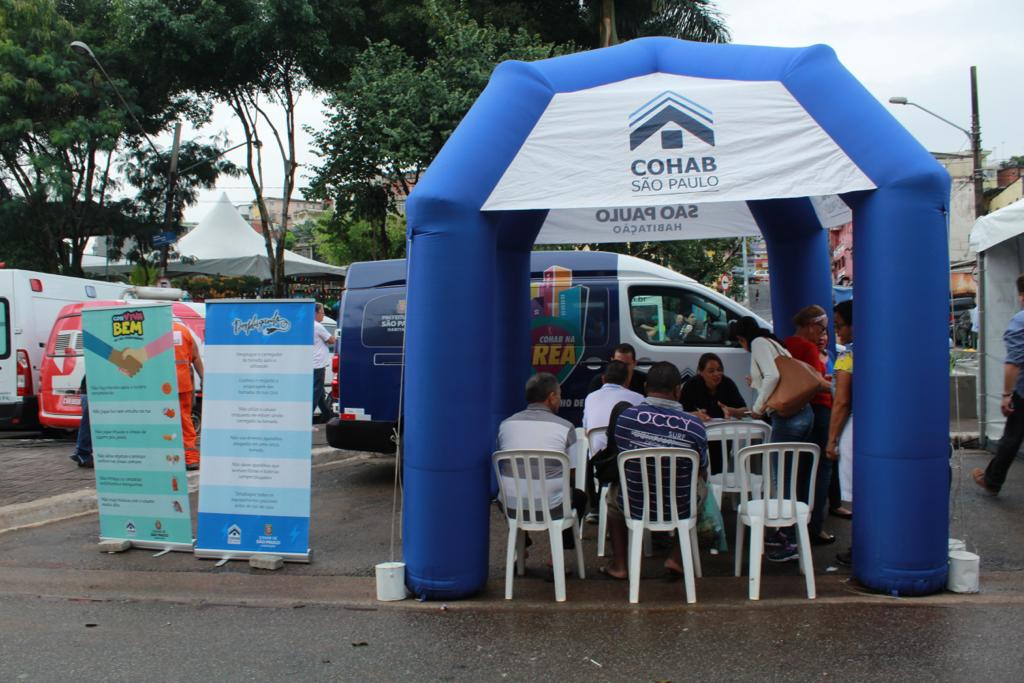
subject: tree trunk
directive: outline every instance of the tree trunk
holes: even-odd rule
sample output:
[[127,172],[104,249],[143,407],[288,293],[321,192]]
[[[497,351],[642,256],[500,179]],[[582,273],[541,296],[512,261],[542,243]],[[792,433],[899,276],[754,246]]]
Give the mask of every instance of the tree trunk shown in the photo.
[[615,4],[614,0],[602,0],[601,7],[600,34],[600,47],[607,47],[618,44],[618,39],[615,24]]

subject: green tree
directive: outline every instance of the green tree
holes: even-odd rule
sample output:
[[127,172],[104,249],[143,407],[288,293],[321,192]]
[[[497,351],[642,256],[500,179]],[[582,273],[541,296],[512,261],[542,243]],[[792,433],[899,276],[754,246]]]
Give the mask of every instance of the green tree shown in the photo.
[[388,40],[371,44],[355,58],[347,86],[330,93],[325,102],[332,112],[325,129],[312,132],[316,154],[325,161],[314,169],[307,197],[335,200],[336,213],[329,225],[343,236],[362,235],[362,224],[372,226],[372,258],[392,258],[404,244],[400,239],[397,246],[389,228],[390,217],[400,215],[402,202],[484,87],[496,64],[507,59],[535,60],[558,54],[560,49],[523,30],[512,31],[479,24],[466,11],[441,2],[429,0],[424,5],[428,11],[431,55],[419,60]]
[[[5,238],[0,246],[0,256],[46,271],[81,274],[81,256],[88,238],[95,235],[131,235],[140,227],[139,210],[131,200],[111,198],[125,190],[115,171],[120,153],[140,150],[144,133],[158,133],[180,115],[200,123],[208,114],[208,108],[194,99],[174,93],[169,75],[156,70],[125,47],[121,34],[123,4],[99,0],[0,0],[0,196],[5,206],[0,216]],[[103,62],[131,111],[129,115],[112,86],[90,59],[73,53],[68,44],[73,40],[85,41]]]
[[404,216],[391,214],[387,218],[386,228],[390,249],[387,254],[381,256],[376,239],[376,228],[367,221],[352,219],[332,211],[324,214],[317,220],[313,232],[318,255],[322,260],[335,265],[346,265],[359,261],[378,260],[382,258],[404,258],[406,224]]
[[586,7],[598,32],[598,45],[604,47],[635,38],[646,36],[667,36],[702,42],[728,42],[730,37],[724,19],[712,0],[587,0]]
[[[149,284],[155,274],[156,260],[150,257],[155,253],[153,238],[165,228],[170,160],[167,154],[156,154],[147,148],[141,148],[127,155],[118,166],[121,174],[137,192],[131,205],[131,215],[138,223],[130,238],[115,239],[108,249],[113,248],[112,257],[123,256],[139,264],[142,275]],[[181,144],[178,157],[178,169],[171,209],[171,223],[175,228],[181,224],[185,208],[197,202],[199,189],[212,189],[221,175],[237,177],[243,173],[236,165],[220,157],[220,147],[194,141],[188,141]]]
[[704,285],[715,287],[720,276],[725,273],[731,274],[733,267],[740,265],[742,244],[740,238],[724,238],[720,239],[684,240],[677,241],[598,244],[589,245],[592,248],[635,256],[664,266],[693,278]]
[[[246,141],[246,171],[258,208],[276,295],[285,294],[284,255],[289,227],[290,201],[295,188],[298,165],[296,159],[297,106],[302,96],[310,90],[342,82],[347,75],[347,66],[362,41],[360,30],[365,15],[358,0],[136,0],[130,5],[134,28],[130,45],[160,61],[168,72],[182,75],[181,88],[210,96],[228,105],[242,126]],[[273,216],[267,208],[264,160],[272,151],[281,164],[283,179],[281,216]],[[283,113],[281,119],[274,115],[278,108]]]

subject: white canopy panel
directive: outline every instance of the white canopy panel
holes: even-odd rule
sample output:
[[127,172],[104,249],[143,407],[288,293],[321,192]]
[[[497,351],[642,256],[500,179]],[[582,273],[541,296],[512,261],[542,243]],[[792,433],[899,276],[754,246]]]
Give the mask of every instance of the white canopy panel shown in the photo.
[[[174,248],[180,256],[168,263],[168,273],[173,275],[196,274],[231,276],[250,276],[265,280],[271,279],[264,240],[240,215],[223,192],[216,205],[191,232],[181,238]],[[284,250],[285,276],[345,275],[347,268],[319,262],[288,250]],[[98,253],[95,258],[83,259],[83,269],[92,273],[129,273],[136,266],[126,261],[109,262]],[[95,242],[87,248],[87,253],[95,253],[100,246],[100,238],[92,238]],[[190,257],[188,262],[182,262],[180,257]]]
[[978,218],[969,236],[969,244],[977,252],[983,252],[1000,243],[1024,232],[1024,201],[1017,201],[988,215]]
[[[174,263],[173,271],[239,276],[253,276],[269,280],[270,274],[263,235],[257,233],[241,217],[226,195],[222,194],[220,199],[211,211],[202,219],[195,229],[180,239],[176,249],[180,255],[194,258],[198,261],[193,265]],[[285,276],[322,275],[345,275],[346,268],[322,263],[285,249]]]
[[1003,363],[1006,353],[1003,335],[1009,320],[1021,309],[1014,284],[1019,274],[1024,273],[1024,201],[1018,201],[990,214],[977,219],[969,237],[969,244],[984,258],[983,285],[979,291],[984,293],[984,300],[979,302],[981,313],[980,323],[984,354],[979,354],[979,378],[984,376],[986,391],[978,407],[983,431],[988,438],[995,440],[1001,437],[1006,421],[1001,412],[1001,394],[1003,383]]
[[[670,204],[643,206],[588,208],[574,209],[554,209],[549,212],[536,240],[536,244],[605,243],[636,241],[662,241],[753,236],[760,236],[760,231],[745,202],[718,202],[695,204]],[[810,198],[823,229],[834,228],[852,221],[852,211],[838,196]]]
[[829,195],[875,188],[874,184],[779,82],[716,80],[656,73],[593,88],[555,95],[482,208],[486,210],[533,209],[571,209],[609,207],[662,207],[672,204],[700,204]]

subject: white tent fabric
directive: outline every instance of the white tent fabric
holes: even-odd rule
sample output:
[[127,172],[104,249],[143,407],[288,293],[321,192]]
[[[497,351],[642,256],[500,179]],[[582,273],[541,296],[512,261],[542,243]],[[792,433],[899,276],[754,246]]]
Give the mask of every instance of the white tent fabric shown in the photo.
[[583,90],[556,94],[483,205],[483,210],[534,209],[575,209],[587,207],[662,207],[673,202],[687,204],[830,195],[874,188],[874,184],[778,81],[731,81],[655,73]]
[[[760,231],[745,202],[713,202],[688,204],[667,204],[656,206],[607,207],[576,209],[556,209],[549,211],[536,240],[537,244],[591,243],[605,243],[635,241],[660,241],[755,236],[760,236]],[[810,197],[822,227],[828,230],[852,221],[852,211],[838,196]]]
[[[180,239],[174,249],[179,254],[178,258],[168,263],[168,273],[172,275],[197,274],[232,276],[253,276],[265,281],[271,278],[264,240],[239,214],[223,192],[217,203],[192,231]],[[344,276],[348,268],[322,263],[285,249],[285,276]],[[101,255],[83,262],[85,271],[93,273],[107,273],[130,272],[135,265],[125,262],[108,263]],[[183,263],[181,257],[190,257]],[[87,247],[87,252],[96,251]]]
[[969,236],[969,244],[977,252],[987,251],[994,246],[1019,235],[1024,231],[1024,201],[1017,201],[977,220]]
[[[264,280],[271,278],[263,236],[257,233],[241,217],[226,195],[222,194],[220,200],[192,231],[179,240],[176,250],[182,256],[197,259],[195,264],[174,263],[169,269],[175,272],[188,272],[236,276],[254,276]],[[345,268],[322,263],[285,250],[285,276],[345,275]]]
[[979,408],[979,418],[983,424],[984,434],[990,439],[997,439],[1001,437],[1005,422],[1000,410],[1005,349],[1002,337],[1008,322],[1020,310],[1015,284],[1016,277],[1024,272],[1024,201],[1018,201],[977,220],[968,240],[984,261],[984,276],[981,289],[984,298],[980,303],[981,314],[980,321],[984,355],[979,358],[979,378],[985,377],[985,397]]

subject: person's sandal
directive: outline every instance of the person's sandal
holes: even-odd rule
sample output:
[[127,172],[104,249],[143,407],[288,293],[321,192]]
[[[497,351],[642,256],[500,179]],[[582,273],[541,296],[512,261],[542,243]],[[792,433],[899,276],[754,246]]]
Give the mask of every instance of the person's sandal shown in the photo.
[[995,496],[999,494],[999,489],[991,486],[987,481],[985,477],[985,472],[980,468],[974,468],[972,471],[972,477],[977,485],[989,494]]
[[836,541],[836,537],[829,533],[823,531],[818,534],[812,535],[810,538],[810,542],[812,546],[817,546],[830,545]]

